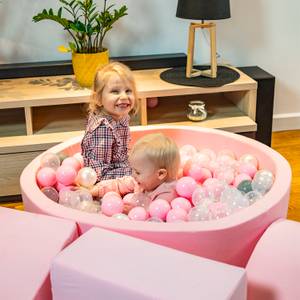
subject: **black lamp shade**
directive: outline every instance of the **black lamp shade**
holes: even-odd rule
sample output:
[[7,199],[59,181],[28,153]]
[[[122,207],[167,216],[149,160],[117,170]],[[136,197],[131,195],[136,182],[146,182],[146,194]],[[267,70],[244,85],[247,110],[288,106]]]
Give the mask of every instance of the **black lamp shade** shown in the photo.
[[187,19],[204,20],[214,20],[230,18],[230,0],[178,0],[177,10],[176,17]]

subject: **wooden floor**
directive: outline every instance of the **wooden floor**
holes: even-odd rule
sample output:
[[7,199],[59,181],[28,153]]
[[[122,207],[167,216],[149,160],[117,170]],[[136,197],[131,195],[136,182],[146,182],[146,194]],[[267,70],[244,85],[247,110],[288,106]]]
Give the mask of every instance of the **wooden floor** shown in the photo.
[[288,213],[288,219],[300,221],[300,130],[293,131],[288,131],[276,132],[272,134],[272,148],[277,151],[286,158],[289,162],[291,166],[292,170],[292,179],[291,194]]
[[[292,179],[291,194],[288,213],[288,219],[300,221],[300,130],[296,130],[294,131],[290,131],[274,132],[272,135],[272,148],[276,150],[288,160],[291,166],[293,175]],[[5,206],[18,209],[23,209],[22,203],[19,202],[15,203],[7,203]]]

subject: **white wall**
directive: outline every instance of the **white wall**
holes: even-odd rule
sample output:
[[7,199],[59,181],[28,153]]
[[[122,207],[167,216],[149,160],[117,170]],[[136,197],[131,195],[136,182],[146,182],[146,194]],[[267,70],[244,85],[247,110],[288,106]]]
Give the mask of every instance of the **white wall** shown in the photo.
[[[217,21],[217,36],[218,52],[221,56],[220,61],[227,62],[237,66],[258,65],[276,77],[276,83],[274,113],[274,130],[289,129],[300,129],[300,84],[299,77],[300,61],[299,57],[300,49],[300,0],[231,0],[231,19]],[[112,56],[122,56],[186,52],[188,20],[179,19],[175,17],[177,0],[126,0],[122,1],[112,0],[109,2],[118,5],[127,4],[129,15],[120,20],[108,34],[106,44]],[[53,22],[46,21],[35,24],[31,20],[33,15],[45,8],[56,8],[60,6],[58,0],[46,0],[42,1],[30,0],[0,0],[0,63],[13,63],[60,60],[70,59],[70,53],[64,54],[57,52],[56,47],[62,44],[67,45],[68,37],[59,25]],[[208,58],[207,44],[205,38],[201,36],[198,47],[195,54],[198,62],[205,62]],[[102,6],[102,0],[96,1]]]

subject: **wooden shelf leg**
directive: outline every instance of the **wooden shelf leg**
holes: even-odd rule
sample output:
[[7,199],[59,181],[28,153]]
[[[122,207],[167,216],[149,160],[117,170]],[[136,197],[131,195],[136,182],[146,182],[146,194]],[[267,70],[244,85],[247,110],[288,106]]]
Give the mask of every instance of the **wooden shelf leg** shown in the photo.
[[26,128],[27,135],[31,135],[33,134],[33,130],[32,115],[32,108],[30,107],[24,107],[25,112],[25,116]]
[[138,99],[140,100],[140,115],[141,125],[146,125],[148,124],[147,117],[147,98],[142,98]]

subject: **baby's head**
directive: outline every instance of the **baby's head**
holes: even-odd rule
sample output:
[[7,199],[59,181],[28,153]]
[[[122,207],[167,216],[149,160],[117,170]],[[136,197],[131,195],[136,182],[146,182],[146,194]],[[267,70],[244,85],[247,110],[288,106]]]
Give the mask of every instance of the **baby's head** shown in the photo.
[[98,70],[95,76],[93,88],[88,110],[93,113],[105,112],[117,118],[129,113],[134,113],[138,110],[137,92],[134,77],[132,71],[125,65],[119,62],[112,62]]
[[156,134],[148,134],[141,138],[134,144],[130,154],[129,159],[133,172],[133,176],[141,188],[147,191],[152,191],[162,183],[164,182],[176,180],[179,167],[180,159],[178,147],[174,141],[168,137],[160,133]]

